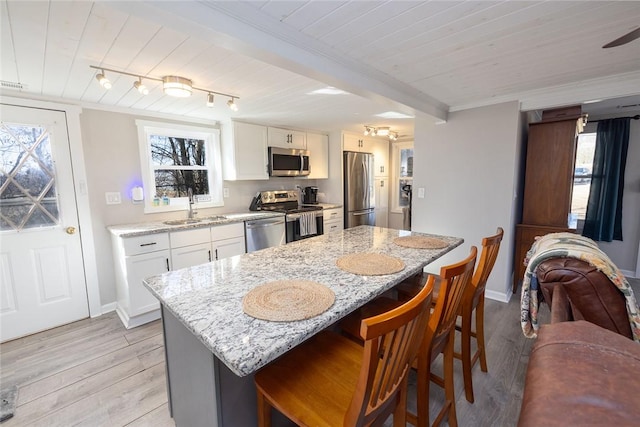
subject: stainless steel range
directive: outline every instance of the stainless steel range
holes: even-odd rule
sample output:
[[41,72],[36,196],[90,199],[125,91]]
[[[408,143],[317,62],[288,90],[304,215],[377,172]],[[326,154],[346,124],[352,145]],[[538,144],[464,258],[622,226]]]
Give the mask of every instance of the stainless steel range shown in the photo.
[[323,234],[323,212],[321,206],[299,206],[298,201],[298,190],[276,190],[274,191],[262,191],[255,196],[250,206],[250,210],[257,211],[272,211],[285,213],[286,225],[286,243],[312,237]]

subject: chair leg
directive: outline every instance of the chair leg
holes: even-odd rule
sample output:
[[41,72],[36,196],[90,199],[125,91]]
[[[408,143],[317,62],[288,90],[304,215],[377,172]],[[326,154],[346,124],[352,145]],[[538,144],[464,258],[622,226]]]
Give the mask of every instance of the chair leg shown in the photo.
[[[417,382],[417,395],[416,399],[417,413],[417,417],[413,414],[407,412],[407,420],[418,427],[429,427],[429,400],[431,355],[429,354],[424,355],[420,354],[418,357]],[[421,352],[428,353],[421,349]]]
[[257,407],[258,427],[271,427],[271,411],[272,407],[266,400],[262,392],[258,390],[257,395]]
[[448,423],[450,427],[457,427],[457,421],[455,403],[454,372],[453,366],[454,340],[454,331],[452,331],[448,339],[445,347],[443,363],[444,367],[445,396],[446,404],[449,405],[449,410]]
[[482,372],[488,372],[485,349],[484,326],[484,294],[482,294],[479,299],[478,304],[476,308],[476,338],[481,368]]
[[471,317],[466,310],[462,316],[461,337],[461,356],[463,376],[464,381],[465,397],[470,403],[474,402],[472,378],[471,343]]

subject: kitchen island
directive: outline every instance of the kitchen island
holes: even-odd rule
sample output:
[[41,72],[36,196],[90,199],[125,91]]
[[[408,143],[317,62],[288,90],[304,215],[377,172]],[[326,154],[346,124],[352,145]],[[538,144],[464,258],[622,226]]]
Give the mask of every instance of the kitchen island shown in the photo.
[[[327,328],[360,306],[393,287],[404,279],[421,271],[423,267],[461,244],[463,240],[457,237],[428,235],[445,241],[448,245],[441,249],[415,249],[398,246],[393,241],[396,237],[425,234],[367,226],[361,226],[345,230],[185,269],[173,271],[146,279],[144,284],[161,303],[166,353],[169,407],[177,426],[251,426],[256,424],[253,373],[278,357],[323,329]],[[267,282],[292,279],[308,280],[324,284],[335,293],[335,302],[327,311],[310,319],[293,322],[272,322],[252,318],[242,311],[242,298],[252,289]],[[337,267],[336,259],[351,253],[380,253],[401,259],[406,267],[398,273],[378,276],[362,276],[346,272]]]

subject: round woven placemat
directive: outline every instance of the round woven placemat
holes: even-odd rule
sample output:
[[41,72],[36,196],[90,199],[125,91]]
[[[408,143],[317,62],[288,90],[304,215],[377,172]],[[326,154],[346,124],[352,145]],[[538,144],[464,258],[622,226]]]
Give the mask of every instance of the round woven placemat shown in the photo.
[[441,249],[447,247],[448,243],[440,239],[430,237],[413,235],[409,236],[398,237],[394,239],[394,243],[400,246],[409,248],[428,249]]
[[357,253],[343,256],[336,261],[337,266],[341,269],[348,272],[360,275],[366,275],[370,276],[392,274],[400,271],[404,269],[405,265],[403,261],[397,258],[382,254],[376,253]]
[[267,283],[259,286],[247,293],[243,299],[243,311],[248,315],[259,319],[273,321],[294,321],[307,319],[323,313],[334,303],[335,295],[331,289],[317,282],[302,280],[281,280]]

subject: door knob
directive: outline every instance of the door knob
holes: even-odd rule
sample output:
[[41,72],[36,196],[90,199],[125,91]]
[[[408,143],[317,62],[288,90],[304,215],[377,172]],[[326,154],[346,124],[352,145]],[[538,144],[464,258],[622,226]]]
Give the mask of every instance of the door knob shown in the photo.
[[65,231],[66,231],[66,233],[71,235],[74,234],[75,234],[76,228],[71,226],[69,227],[67,227]]

